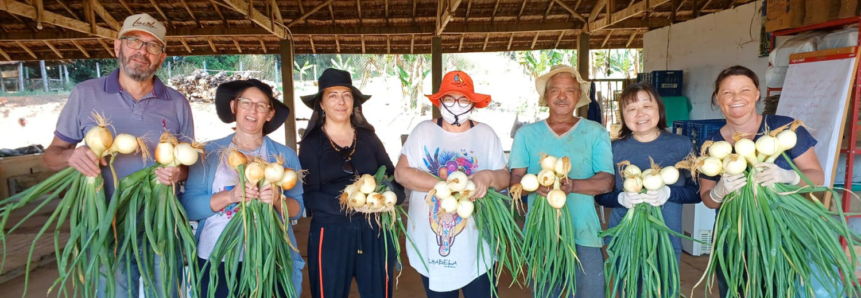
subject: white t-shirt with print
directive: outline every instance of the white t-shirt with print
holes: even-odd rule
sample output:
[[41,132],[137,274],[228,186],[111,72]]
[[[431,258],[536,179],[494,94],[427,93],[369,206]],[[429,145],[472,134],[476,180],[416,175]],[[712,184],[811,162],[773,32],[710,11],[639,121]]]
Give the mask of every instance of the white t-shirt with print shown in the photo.
[[[421,274],[429,278],[429,289],[438,292],[452,291],[462,288],[487,271],[494,263],[487,243],[483,242],[484,258],[478,259],[478,242],[480,236],[473,220],[460,218],[456,213],[451,214],[437,215],[439,205],[436,198],[432,197],[430,203],[425,200],[426,192],[412,190],[410,196],[409,214],[410,218],[407,231],[427,264],[427,271],[412,245],[406,245],[410,264]],[[478,171],[503,169],[507,163],[500,141],[493,129],[488,125],[479,123],[469,130],[460,133],[446,132],[433,121],[425,121],[418,124],[408,137],[401,152],[407,158],[410,167],[417,168],[439,177],[458,170],[470,175]]]
[[[224,229],[232,217],[236,215],[239,210],[239,203],[232,203],[214,215],[206,219],[198,243],[198,257],[204,259],[208,259]],[[238,173],[227,164],[227,158],[222,158],[218,165],[212,185],[212,194],[231,189],[240,184]],[[268,156],[268,151],[264,141],[259,148],[251,151],[239,150],[250,159],[256,157],[264,157]],[[228,148],[236,148],[232,142]],[[243,257],[240,256],[240,262]]]

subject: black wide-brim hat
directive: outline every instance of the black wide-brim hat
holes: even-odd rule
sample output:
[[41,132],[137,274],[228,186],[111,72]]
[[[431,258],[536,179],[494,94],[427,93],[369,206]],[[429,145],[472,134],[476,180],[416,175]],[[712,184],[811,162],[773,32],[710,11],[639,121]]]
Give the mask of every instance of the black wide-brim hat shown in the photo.
[[315,94],[300,96],[303,103],[308,107],[315,110],[315,104],[318,104],[321,100],[324,90],[330,87],[348,87],[352,90],[354,101],[354,105],[358,106],[362,104],[366,101],[371,98],[371,95],[365,95],[352,84],[352,79],[349,72],[332,68],[329,68],[324,71],[318,79],[318,92]]
[[[275,98],[271,86],[255,79],[249,79],[247,80],[239,80],[223,83],[218,86],[215,93],[215,102],[217,114],[221,121],[225,123],[232,123],[236,121],[235,116],[230,107],[230,102],[237,99],[246,89],[254,87],[262,91],[269,99],[269,103],[274,109],[275,113],[271,120],[266,122],[263,127],[263,134],[266,135],[276,130],[285,123],[290,113],[290,109],[283,103]],[[240,108],[237,104],[236,109]]]

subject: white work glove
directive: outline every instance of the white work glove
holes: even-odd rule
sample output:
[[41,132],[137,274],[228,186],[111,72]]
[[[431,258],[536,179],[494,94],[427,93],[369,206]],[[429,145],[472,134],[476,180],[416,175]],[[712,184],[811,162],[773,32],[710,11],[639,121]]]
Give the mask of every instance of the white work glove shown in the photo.
[[647,193],[642,196],[644,202],[656,207],[659,207],[666,203],[670,197],[671,189],[666,185],[661,188],[657,190],[653,191],[647,191]]
[[619,204],[629,209],[633,208],[637,204],[644,202],[643,198],[643,194],[639,193],[625,192],[621,192],[618,196],[618,200]]
[[755,175],[755,181],[765,187],[771,186],[776,183],[781,183],[795,185],[800,182],[800,176],[795,171],[783,169],[772,163],[759,163],[756,167],[758,171]]
[[710,192],[710,196],[713,201],[717,203],[722,203],[725,196],[745,186],[747,181],[744,175],[745,174],[729,175],[724,174],[720,180],[717,184]]

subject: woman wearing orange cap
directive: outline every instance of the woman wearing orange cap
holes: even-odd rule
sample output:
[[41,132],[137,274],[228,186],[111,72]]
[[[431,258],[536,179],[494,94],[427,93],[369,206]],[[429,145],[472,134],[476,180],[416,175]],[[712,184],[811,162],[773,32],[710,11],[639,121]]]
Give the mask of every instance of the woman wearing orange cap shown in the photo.
[[[479,234],[474,222],[455,213],[442,213],[439,200],[435,195],[425,200],[427,194],[439,180],[456,171],[464,172],[476,186],[476,192],[469,198],[473,200],[483,198],[488,188],[503,189],[508,186],[509,178],[506,159],[499,139],[490,126],[469,119],[474,109],[487,107],[491,100],[489,95],[475,93],[472,79],[463,71],[455,71],[445,74],[439,93],[427,96],[440,110],[443,117],[419,123],[410,134],[404,145],[395,172],[395,179],[405,187],[412,190],[409,209],[410,217],[408,232],[417,247],[407,246],[407,254],[412,265],[421,274],[426,293],[429,298],[458,297],[460,290],[465,298],[490,297],[493,285],[486,273],[493,265],[489,247],[484,243],[483,256],[478,255]],[[418,256],[424,257],[426,268]]]

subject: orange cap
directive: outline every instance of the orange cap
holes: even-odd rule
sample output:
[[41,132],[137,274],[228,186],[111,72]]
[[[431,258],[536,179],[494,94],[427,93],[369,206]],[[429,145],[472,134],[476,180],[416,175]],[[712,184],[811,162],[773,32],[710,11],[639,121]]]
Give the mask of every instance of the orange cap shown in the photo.
[[433,104],[439,107],[440,105],[439,99],[443,96],[450,92],[458,92],[463,94],[474,103],[474,108],[485,108],[491,101],[491,95],[475,93],[473,81],[469,75],[462,71],[452,71],[445,74],[442,81],[439,92],[432,95],[426,95]]

